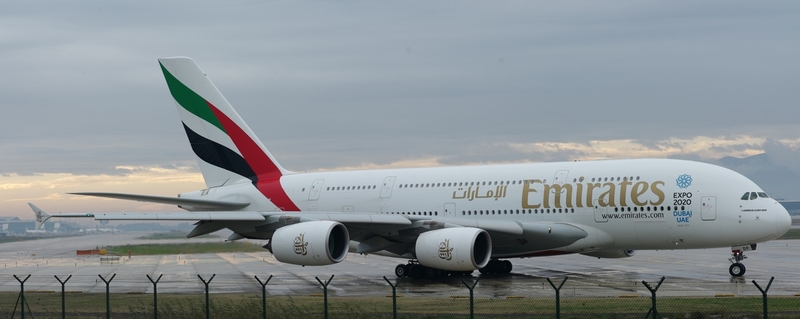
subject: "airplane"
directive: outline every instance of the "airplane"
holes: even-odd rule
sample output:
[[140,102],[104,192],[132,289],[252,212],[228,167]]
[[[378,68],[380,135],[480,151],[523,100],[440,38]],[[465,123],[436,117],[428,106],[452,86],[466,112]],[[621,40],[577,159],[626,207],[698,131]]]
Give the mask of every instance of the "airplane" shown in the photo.
[[576,253],[596,258],[624,258],[633,256],[637,250],[662,250],[731,247],[729,274],[735,277],[745,275],[744,253],[757,249],[757,244],[783,236],[792,224],[786,209],[747,177],[728,169],[706,163],[668,159],[634,159],[444,167],[298,173],[283,169],[191,57],[159,58],[159,63],[207,188],[172,197],[96,192],[73,194],[176,205],[186,212],[126,212],[49,214],[30,203],[38,228],[51,217],[80,217],[101,220],[173,220],[198,222],[187,238],[227,229],[233,232],[228,240],[248,239],[269,240],[265,246],[279,262],[300,265],[328,265],[342,262],[349,252],[397,257],[409,260],[394,268],[397,277],[428,278],[469,275],[476,269],[485,274],[506,274],[512,271],[511,259]]

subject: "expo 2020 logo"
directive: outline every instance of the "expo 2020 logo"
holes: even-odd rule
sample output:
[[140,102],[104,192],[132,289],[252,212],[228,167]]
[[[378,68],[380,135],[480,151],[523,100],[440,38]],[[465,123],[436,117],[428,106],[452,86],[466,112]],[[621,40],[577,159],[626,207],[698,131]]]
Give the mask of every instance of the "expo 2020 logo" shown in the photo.
[[687,174],[684,174],[679,176],[676,180],[676,185],[682,189],[689,188],[687,187],[691,186],[693,180],[691,176]]

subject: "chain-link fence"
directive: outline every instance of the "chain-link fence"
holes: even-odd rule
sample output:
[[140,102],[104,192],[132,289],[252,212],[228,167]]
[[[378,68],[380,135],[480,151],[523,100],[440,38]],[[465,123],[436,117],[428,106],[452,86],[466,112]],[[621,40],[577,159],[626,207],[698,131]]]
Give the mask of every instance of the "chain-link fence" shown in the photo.
[[292,318],[468,318],[472,315],[477,318],[646,318],[800,318],[800,296],[790,292],[796,283],[767,278],[762,281],[702,282],[683,279],[655,278],[651,281],[621,280],[604,284],[590,284],[579,279],[522,277],[513,279],[525,289],[490,289],[484,283],[501,280],[496,277],[445,278],[434,282],[456,288],[441,292],[429,288],[425,281],[416,279],[338,277],[254,276],[215,274],[155,274],[147,275],[115,274],[60,276],[39,274],[25,275],[0,275],[0,318],[13,318]]

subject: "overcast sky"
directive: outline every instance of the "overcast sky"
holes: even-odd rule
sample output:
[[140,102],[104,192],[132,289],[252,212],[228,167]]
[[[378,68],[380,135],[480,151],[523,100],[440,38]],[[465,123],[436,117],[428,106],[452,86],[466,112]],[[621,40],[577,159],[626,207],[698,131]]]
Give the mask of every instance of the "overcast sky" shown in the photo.
[[[195,59],[285,168],[297,171],[490,163],[654,157],[685,158],[713,162],[728,155],[742,158],[767,152],[769,164],[800,175],[800,106],[800,1],[542,2],[374,2],[242,1],[208,2],[11,1],[0,4],[0,93],[3,113],[0,122],[0,215],[31,216],[25,203],[32,201],[49,211],[149,210],[174,209],[166,206],[81,198],[63,194],[74,191],[122,191],[172,196],[204,187],[156,59],[169,56],[189,56]],[[775,195],[800,197],[800,190],[766,189]]]

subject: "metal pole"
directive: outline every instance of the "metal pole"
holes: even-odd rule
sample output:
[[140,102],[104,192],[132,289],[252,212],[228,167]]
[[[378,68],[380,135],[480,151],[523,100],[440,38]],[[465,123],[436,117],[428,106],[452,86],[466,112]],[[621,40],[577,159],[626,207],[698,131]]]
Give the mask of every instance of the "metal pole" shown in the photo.
[[254,276],[255,278],[259,283],[262,287],[262,318],[265,319],[267,318],[266,309],[266,290],[265,286],[266,286],[273,276],[271,275],[266,279],[267,280],[263,282],[256,276]]
[[206,319],[210,319],[210,314],[209,293],[209,283],[214,279],[215,275],[216,274],[212,274],[212,275],[208,281],[206,281],[199,275],[197,275],[200,280],[202,281],[205,286],[205,301],[206,315]]
[[68,280],[73,276],[69,275],[66,279],[62,281],[59,277],[54,275],[54,277],[58,280],[61,285],[61,295],[62,315],[62,319],[66,319],[65,306],[65,285]]
[[23,280],[21,279],[15,275],[12,276],[19,282],[20,282],[21,288],[20,292],[20,296],[18,298],[19,304],[20,302],[21,318],[24,319],[25,317],[25,307],[27,304],[27,302],[24,295],[24,283],[29,279],[31,275],[30,274]]
[[398,284],[405,278],[405,276],[399,277],[393,285],[391,281],[389,281],[384,275],[384,280],[390,285],[392,289],[393,311],[393,319],[397,319],[397,313],[396,294],[396,288]]
[[561,283],[557,288],[550,279],[549,277],[546,278],[547,280],[554,289],[556,292],[556,318],[558,319],[562,318],[560,316],[560,290],[567,280],[569,276],[565,276]]
[[473,283],[472,286],[468,285],[462,278],[461,280],[462,284],[463,284],[468,288],[470,293],[469,297],[470,303],[470,319],[474,319],[474,296],[473,294],[474,288],[478,283],[481,277],[480,274]]
[[157,319],[158,317],[157,297],[157,284],[160,280],[162,278],[163,274],[162,274],[154,281],[148,274],[147,277],[153,284],[154,288],[154,319]]
[[763,306],[763,317],[764,319],[768,319],[768,315],[767,296],[767,292],[769,289],[774,279],[772,276],[768,284],[765,289],[763,289],[757,284],[755,280],[752,280],[753,284],[760,290],[762,294]]
[[111,278],[107,280],[101,275],[97,275],[105,282],[106,286],[106,315],[107,313],[106,319],[110,319],[111,315],[110,308],[110,292],[109,285],[111,281],[115,278],[116,274],[113,274]]
[[324,319],[328,319],[328,303],[327,292],[327,288],[329,284],[332,280],[334,276],[335,275],[331,275],[331,277],[324,283],[317,277],[315,277],[318,282],[323,286],[324,300]]
[[659,282],[654,289],[647,282],[643,281],[642,282],[651,293],[652,305],[650,311],[648,311],[648,315],[646,316],[647,318],[652,311],[653,315],[653,318],[663,318],[658,313],[656,305],[656,292],[664,281],[666,277],[662,277]]

